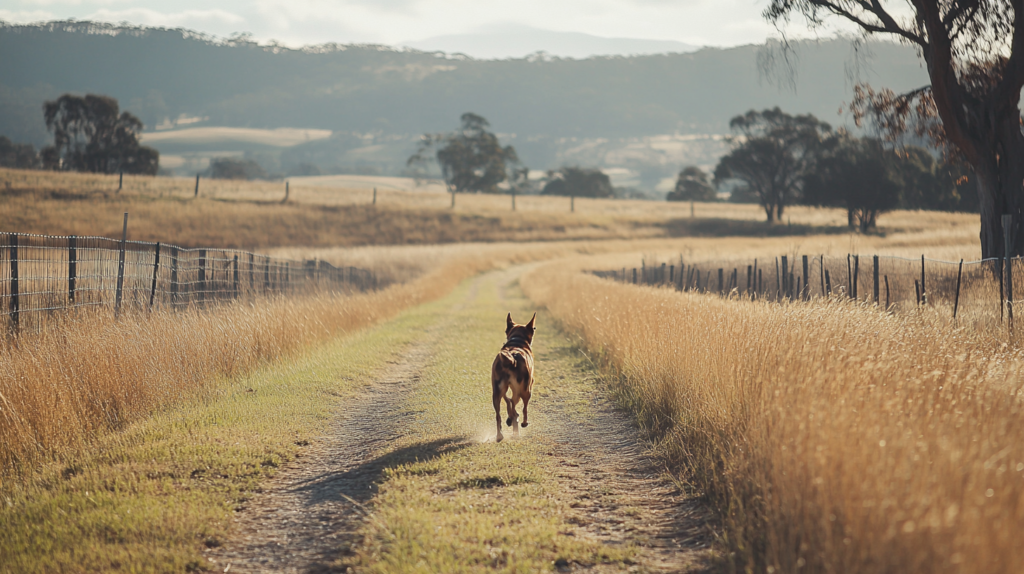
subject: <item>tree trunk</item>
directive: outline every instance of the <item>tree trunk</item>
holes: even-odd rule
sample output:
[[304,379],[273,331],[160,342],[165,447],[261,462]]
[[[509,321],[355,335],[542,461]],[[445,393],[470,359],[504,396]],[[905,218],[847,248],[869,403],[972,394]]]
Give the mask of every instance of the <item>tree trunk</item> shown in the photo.
[[987,156],[992,159],[973,166],[978,182],[981,226],[980,237],[983,258],[1004,258],[1003,230],[1001,220],[1001,215],[1008,214],[1013,216],[1011,256],[1024,255],[1024,233],[1019,232],[1024,222],[1024,137],[1021,133],[1019,113],[1014,105],[1013,119],[1001,118],[993,131],[995,136],[988,142],[975,141],[975,145],[987,151]]

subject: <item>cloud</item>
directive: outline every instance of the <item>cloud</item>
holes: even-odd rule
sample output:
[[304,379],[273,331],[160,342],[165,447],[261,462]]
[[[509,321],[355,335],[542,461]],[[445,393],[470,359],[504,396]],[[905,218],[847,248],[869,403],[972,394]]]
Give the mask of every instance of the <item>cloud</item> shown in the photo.
[[200,10],[188,10],[167,13],[144,8],[132,8],[124,10],[101,9],[87,15],[82,19],[106,22],[127,22],[152,26],[169,27],[196,27],[201,28],[205,25],[238,25],[247,21],[245,17],[220,9]]
[[10,10],[0,9],[0,21],[4,21],[17,24],[23,24],[58,19],[59,17],[51,12],[43,10],[11,11]]

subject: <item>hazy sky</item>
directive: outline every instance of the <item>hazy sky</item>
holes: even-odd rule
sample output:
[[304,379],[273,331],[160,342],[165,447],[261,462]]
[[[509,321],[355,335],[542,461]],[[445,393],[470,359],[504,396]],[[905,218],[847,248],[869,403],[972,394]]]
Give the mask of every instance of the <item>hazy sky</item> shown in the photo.
[[[290,47],[328,42],[397,44],[440,35],[499,30],[510,25],[527,26],[549,30],[581,32],[598,36],[674,40],[696,45],[727,46],[762,42],[776,32],[760,15],[768,0],[335,0],[233,0],[214,2],[198,0],[0,0],[0,19],[17,24],[58,19],[91,20],[165,27],[183,27],[225,38],[236,32],[251,32],[258,41],[276,40]],[[790,30],[800,35],[808,35],[802,21]]]

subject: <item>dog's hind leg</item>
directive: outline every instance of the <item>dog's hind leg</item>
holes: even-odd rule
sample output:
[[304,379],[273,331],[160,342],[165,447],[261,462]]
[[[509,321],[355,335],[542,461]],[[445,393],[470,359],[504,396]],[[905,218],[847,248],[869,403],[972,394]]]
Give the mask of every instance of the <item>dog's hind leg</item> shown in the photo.
[[513,395],[510,401],[511,408],[510,409],[510,413],[511,425],[513,429],[513,435],[518,437],[519,431],[519,415],[515,410],[520,398],[513,390]]
[[528,405],[531,397],[531,393],[529,389],[524,389],[522,394],[523,404],[523,416],[522,427],[526,428],[529,425],[528,420]]
[[500,391],[497,385],[495,385],[492,394],[492,401],[495,412],[497,432],[495,438],[496,442],[501,442],[503,439],[503,435],[501,431],[501,423],[500,412],[503,395]]

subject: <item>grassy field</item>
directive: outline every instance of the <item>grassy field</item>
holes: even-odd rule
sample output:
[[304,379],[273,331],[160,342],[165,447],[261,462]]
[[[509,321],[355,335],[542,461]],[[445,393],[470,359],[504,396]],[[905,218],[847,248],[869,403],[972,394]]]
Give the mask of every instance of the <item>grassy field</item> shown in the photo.
[[552,312],[620,380],[620,395],[681,476],[707,495],[723,522],[722,540],[729,552],[728,570],[766,572],[1014,572],[1024,559],[1018,540],[1024,521],[1024,390],[1021,386],[1024,355],[995,320],[986,326],[959,327],[928,312],[888,316],[872,307],[837,299],[790,304],[756,302],[613,283],[577,272],[588,262],[550,264],[523,279],[529,295]]
[[[372,205],[372,189],[292,186],[289,202],[283,205],[284,185],[280,182],[203,181],[199,198],[193,198],[194,179],[125,176],[125,190],[117,194],[117,176],[9,170],[0,170],[0,221],[4,230],[32,233],[119,236],[122,212],[130,212],[129,235],[131,239],[159,241],[185,246],[233,247],[250,249],[520,241],[591,240],[690,237],[782,237],[803,238],[826,234],[832,244],[841,246],[861,242],[861,236],[849,232],[843,210],[791,207],[785,223],[772,226],[765,224],[759,206],[717,203],[697,204],[694,218],[690,218],[690,204],[629,200],[576,199],[574,213],[570,213],[568,197],[517,196],[517,210],[512,212],[508,195],[459,195],[456,208],[451,210],[449,194],[426,191],[379,190],[377,205]],[[897,212],[881,215],[879,237],[930,234],[935,246],[977,237],[977,215],[963,214]]]

